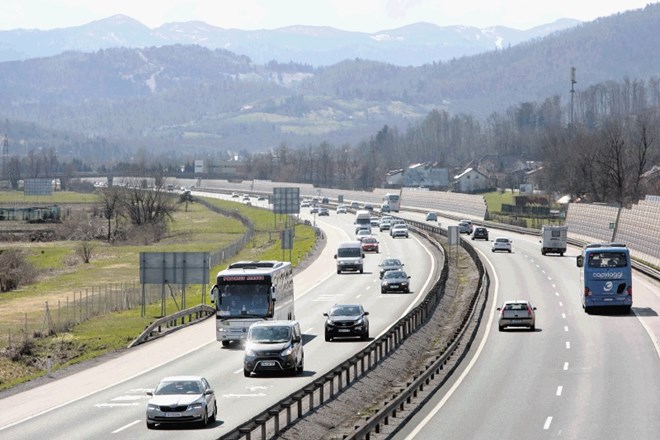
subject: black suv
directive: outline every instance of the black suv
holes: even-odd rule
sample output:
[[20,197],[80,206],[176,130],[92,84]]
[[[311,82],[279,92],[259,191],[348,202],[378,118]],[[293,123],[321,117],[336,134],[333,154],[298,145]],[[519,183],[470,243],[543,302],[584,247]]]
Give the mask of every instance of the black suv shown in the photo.
[[333,338],[344,337],[358,337],[363,340],[369,339],[369,322],[367,316],[369,313],[359,304],[335,304],[328,313],[323,313],[326,317],[325,328],[325,340],[330,342]]
[[474,231],[472,236],[472,240],[479,239],[483,239],[487,241],[489,240],[489,235],[488,230],[484,227],[476,227]]

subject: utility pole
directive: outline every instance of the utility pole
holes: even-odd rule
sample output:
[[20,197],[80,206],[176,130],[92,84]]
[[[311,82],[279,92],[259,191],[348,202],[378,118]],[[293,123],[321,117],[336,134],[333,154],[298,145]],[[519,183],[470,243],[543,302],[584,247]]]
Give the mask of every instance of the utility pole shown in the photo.
[[571,68],[571,91],[570,89],[571,97],[571,104],[570,121],[570,125],[573,126],[574,122],[574,97],[575,91],[574,86],[576,83],[576,69],[573,65]]

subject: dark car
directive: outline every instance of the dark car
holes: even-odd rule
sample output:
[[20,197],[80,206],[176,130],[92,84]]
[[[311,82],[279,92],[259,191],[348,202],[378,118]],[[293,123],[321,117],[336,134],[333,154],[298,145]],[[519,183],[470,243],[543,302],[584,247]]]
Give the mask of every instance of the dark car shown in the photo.
[[394,291],[400,291],[406,293],[410,293],[410,276],[406,274],[403,270],[391,270],[384,273],[381,283],[381,293],[384,293]]
[[379,265],[380,271],[380,278],[382,279],[385,272],[392,270],[401,270],[404,265],[399,259],[391,258],[387,258],[382,261]]
[[475,228],[472,236],[472,240],[479,239],[483,239],[487,241],[489,240],[489,235],[488,230],[484,227],[478,227],[476,228]]
[[252,373],[282,372],[290,375],[301,374],[304,370],[304,353],[300,326],[297,321],[285,320],[273,320],[269,321],[258,321],[250,325],[246,339],[244,357],[244,377],[250,377]]
[[358,337],[363,340],[369,339],[369,322],[367,316],[369,313],[359,304],[335,304],[328,312],[323,315],[327,317],[325,324],[325,340],[330,341],[335,338],[346,337]]

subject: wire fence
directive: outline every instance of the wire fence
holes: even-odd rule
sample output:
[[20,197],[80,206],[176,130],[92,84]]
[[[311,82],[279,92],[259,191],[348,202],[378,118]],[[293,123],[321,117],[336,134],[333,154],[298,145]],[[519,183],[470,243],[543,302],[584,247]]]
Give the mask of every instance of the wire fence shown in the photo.
[[[46,301],[43,307],[29,311],[19,312],[13,320],[3,323],[3,327],[7,328],[7,338],[0,339],[0,350],[5,341],[9,349],[18,344],[22,344],[34,338],[41,338],[69,331],[76,325],[105,314],[141,308],[143,300],[145,305],[154,304],[164,300],[163,285],[143,285],[136,281],[125,283],[117,283],[90,287],[75,291],[55,303]],[[219,214],[237,219],[245,226],[245,231],[240,238],[226,246],[210,253],[209,258],[210,266],[214,267],[237,254],[247,245],[254,235],[254,225],[249,219],[232,210],[228,210],[211,204],[199,198],[198,203]],[[182,292],[182,286],[173,289],[170,285],[166,293],[178,305],[175,292]]]

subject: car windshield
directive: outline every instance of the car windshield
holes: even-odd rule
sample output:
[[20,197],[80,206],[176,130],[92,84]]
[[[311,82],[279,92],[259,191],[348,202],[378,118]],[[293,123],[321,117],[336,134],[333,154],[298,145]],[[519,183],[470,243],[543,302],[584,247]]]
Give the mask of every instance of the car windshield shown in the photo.
[[378,241],[373,237],[367,237],[363,239],[363,243],[375,243]]
[[504,238],[499,238],[495,240],[497,241],[495,242],[502,243],[508,243],[508,239]]
[[355,316],[361,314],[360,308],[357,306],[341,306],[333,308],[330,312],[328,316]]
[[268,343],[278,343],[285,342],[289,340],[290,331],[288,327],[282,326],[264,326],[262,327],[254,327],[250,329],[250,334],[249,338],[251,342]]
[[405,277],[405,273],[402,271],[389,271],[385,273],[384,278],[389,279],[401,278]]
[[197,381],[187,380],[181,380],[179,381],[173,381],[161,382],[158,387],[154,393],[154,395],[169,395],[192,394],[201,394],[201,389],[199,384]]
[[342,258],[351,257],[359,257],[361,254],[361,249],[360,249],[356,247],[352,247],[350,248],[342,248],[338,249],[338,254],[337,252],[338,257]]
[[521,310],[527,310],[528,308],[528,304],[526,303],[506,303],[504,309],[507,310],[514,310],[512,311]]
[[394,259],[385,259],[381,264],[381,266],[400,266],[401,264],[400,260]]

